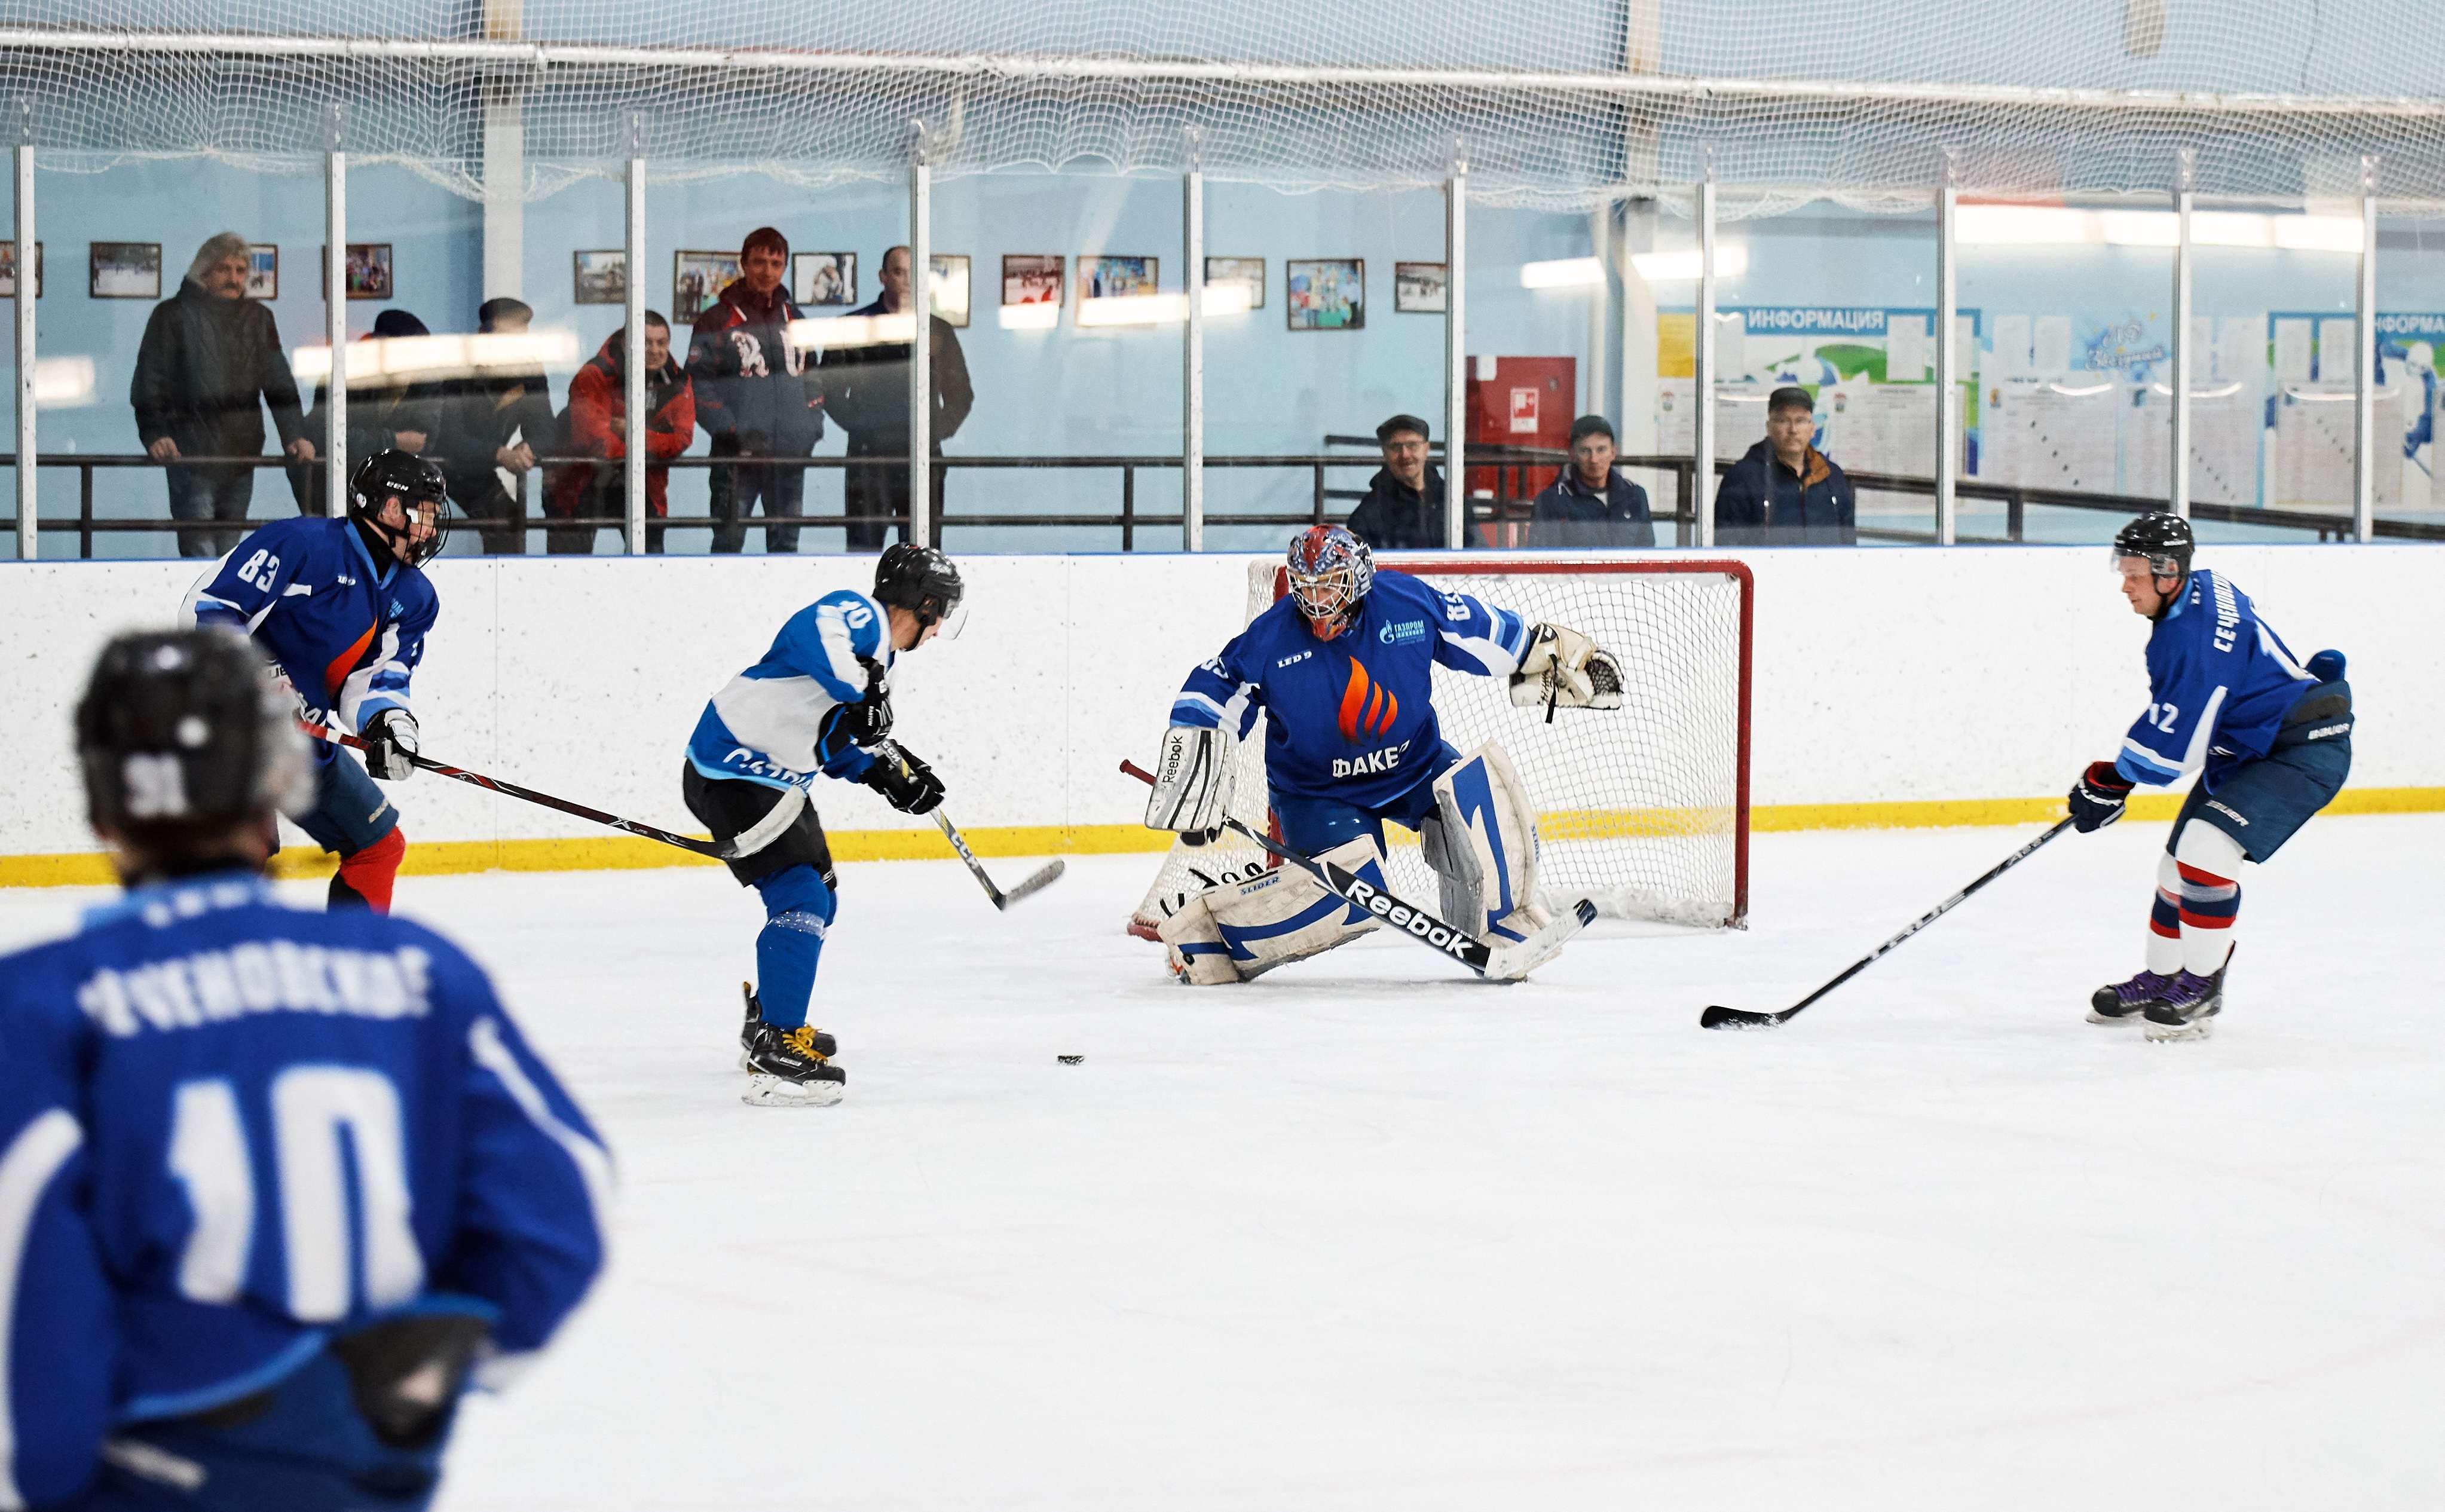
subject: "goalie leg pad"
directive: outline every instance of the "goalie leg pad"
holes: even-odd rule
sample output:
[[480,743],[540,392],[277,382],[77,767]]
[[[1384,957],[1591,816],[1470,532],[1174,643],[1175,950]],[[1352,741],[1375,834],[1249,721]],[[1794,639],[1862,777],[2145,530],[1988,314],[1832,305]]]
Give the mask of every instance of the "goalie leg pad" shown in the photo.
[[[1298,868],[1286,867],[1248,882],[1225,885],[1198,895],[1161,925],[1160,935],[1170,947],[1174,971],[1192,985],[1250,980],[1279,965],[1312,957],[1379,926],[1376,918],[1335,895]],[[1317,857],[1382,887],[1380,851],[1372,840],[1361,837]]]
[[1446,772],[1434,783],[1436,812],[1422,828],[1422,855],[1439,877],[1444,919],[1459,927],[1473,927],[1492,938],[1518,941],[1550,921],[1538,899],[1539,856],[1533,807],[1506,755],[1499,745],[1488,741]]

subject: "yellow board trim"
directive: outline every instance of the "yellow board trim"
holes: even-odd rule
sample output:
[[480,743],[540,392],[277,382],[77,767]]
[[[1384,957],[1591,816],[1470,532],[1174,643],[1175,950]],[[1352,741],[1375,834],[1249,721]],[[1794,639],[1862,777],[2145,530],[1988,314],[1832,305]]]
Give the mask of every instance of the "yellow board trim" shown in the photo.
[[[437,875],[491,871],[570,871],[715,865],[712,861],[640,837],[610,835],[584,838],[410,842],[401,868],[404,875]],[[2065,812],[2061,797],[1761,806],[1751,811],[1752,831],[1770,831],[2024,825],[2053,821]],[[1068,827],[995,827],[962,831],[977,855],[992,857],[1147,852],[1167,849],[1171,837],[1135,824]],[[0,887],[103,886],[116,881],[105,857],[97,852],[0,856]],[[827,836],[839,861],[953,859],[947,842],[933,830],[835,831]],[[2324,812],[2342,815],[2445,812],[2445,787],[2345,789]],[[1612,832],[1663,834],[1721,826],[1723,818],[1709,813],[1712,825],[1672,825],[1660,811],[1620,815],[1623,825],[1594,823],[1587,813],[1540,815],[1540,831],[1556,841]],[[336,868],[334,858],[309,847],[286,848],[274,860],[273,874],[285,878],[328,877]],[[2177,794],[2146,794],[2132,799],[2129,815],[2137,821],[2171,822],[2181,801]]]

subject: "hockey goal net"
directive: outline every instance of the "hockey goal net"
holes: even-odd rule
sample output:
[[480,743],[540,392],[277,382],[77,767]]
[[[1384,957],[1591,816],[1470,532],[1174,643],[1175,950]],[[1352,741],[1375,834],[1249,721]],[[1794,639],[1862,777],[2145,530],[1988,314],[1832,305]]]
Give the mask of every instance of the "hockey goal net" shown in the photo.
[[[1729,560],[1494,561],[1378,560],[1378,570],[1411,573],[1445,590],[1466,592],[1536,623],[1552,622],[1584,632],[1621,660],[1625,705],[1613,711],[1521,709],[1510,704],[1504,681],[1434,668],[1434,702],[1445,739],[1464,754],[1491,739],[1506,750],[1539,813],[1540,893],[1551,906],[1591,895],[1604,916],[1705,927],[1740,926],[1746,914],[1750,661],[1753,583],[1746,566]],[[1270,864],[1262,849],[1228,831],[1204,848],[1175,843],[1129,924],[1147,938],[1185,894]],[[1268,826],[1262,716],[1237,752],[1233,813],[1260,831]],[[1401,896],[1432,909],[1439,892],[1411,831],[1388,824],[1387,882]],[[1251,567],[1249,620],[1287,590],[1280,568]]]

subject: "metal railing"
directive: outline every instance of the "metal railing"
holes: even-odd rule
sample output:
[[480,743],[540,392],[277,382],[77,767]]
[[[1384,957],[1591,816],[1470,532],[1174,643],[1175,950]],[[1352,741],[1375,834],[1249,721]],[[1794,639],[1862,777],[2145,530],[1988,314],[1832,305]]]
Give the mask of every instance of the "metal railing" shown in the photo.
[[[1177,454],[1024,457],[935,456],[932,463],[944,473],[1011,471],[1119,472],[1118,510],[1111,513],[942,513],[937,532],[953,529],[1117,528],[1123,551],[1138,550],[1140,531],[1179,532],[1183,515],[1138,509],[1139,474],[1180,470]],[[97,536],[117,533],[186,533],[251,529],[266,519],[180,521],[162,517],[101,516],[95,513],[95,477],[100,471],[191,466],[285,470],[293,464],[286,457],[192,457],[166,464],[146,455],[39,454],[37,466],[78,473],[77,515],[38,518],[39,531],[77,535],[80,558],[92,558]],[[1206,469],[1291,471],[1307,473],[1307,509],[1298,512],[1207,513],[1208,526],[1292,527],[1325,522],[1347,513],[1334,505],[1363,497],[1363,491],[1328,487],[1329,471],[1381,467],[1380,456],[1372,452],[1205,456]],[[1480,446],[1467,449],[1465,467],[1471,476],[1493,475],[1493,493],[1475,501],[1480,521],[1506,545],[1528,520],[1535,496],[1568,461],[1567,453],[1552,449]],[[2005,506],[2006,534],[1962,540],[1988,544],[2023,543],[2031,508],[2073,510],[2127,516],[2164,506],[2157,498],[2006,485],[1959,478],[1954,486],[1957,498]],[[551,456],[521,476],[508,517],[454,519],[454,528],[518,535],[532,530],[624,530],[625,514],[559,515],[535,509],[531,495],[537,474],[564,467],[603,465],[600,457]],[[846,500],[843,513],[730,520],[712,514],[649,518],[649,527],[662,531],[807,529],[886,524],[906,532],[907,515],[851,513]],[[2193,518],[2303,532],[2322,541],[2351,538],[2349,515],[2193,501]],[[1653,511],[1657,527],[1671,524],[1674,547],[1695,545],[1694,462],[1688,456],[1621,455],[1616,467],[1670,475],[1671,509]],[[905,474],[905,457],[834,456],[793,457],[681,457],[658,465],[685,471],[738,466],[843,472],[884,467]],[[1857,492],[1935,497],[1934,478],[1854,471],[1847,475]],[[2374,538],[2445,542],[2445,522],[2377,518]],[[1927,531],[1863,526],[1861,539],[1932,544],[1932,523]],[[1326,436],[1326,445],[1373,446],[1372,438]],[[14,514],[0,517],[0,531],[14,531]],[[14,454],[0,454],[0,468],[14,467]],[[1719,459],[1718,476],[1737,464]]]

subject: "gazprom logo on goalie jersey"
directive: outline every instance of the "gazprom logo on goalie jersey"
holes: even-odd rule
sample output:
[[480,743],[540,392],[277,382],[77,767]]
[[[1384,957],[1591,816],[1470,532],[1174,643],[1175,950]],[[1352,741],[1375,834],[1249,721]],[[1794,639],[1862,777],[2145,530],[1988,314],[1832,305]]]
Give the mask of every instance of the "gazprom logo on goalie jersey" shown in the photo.
[[1353,657],[1350,663],[1350,673],[1338,709],[1338,729],[1347,743],[1357,744],[1381,737],[1390,731],[1398,716],[1398,701],[1390,689],[1373,682],[1363,663]]
[[1428,639],[1427,625],[1422,619],[1385,624],[1378,629],[1378,641],[1387,645],[1421,643]]

